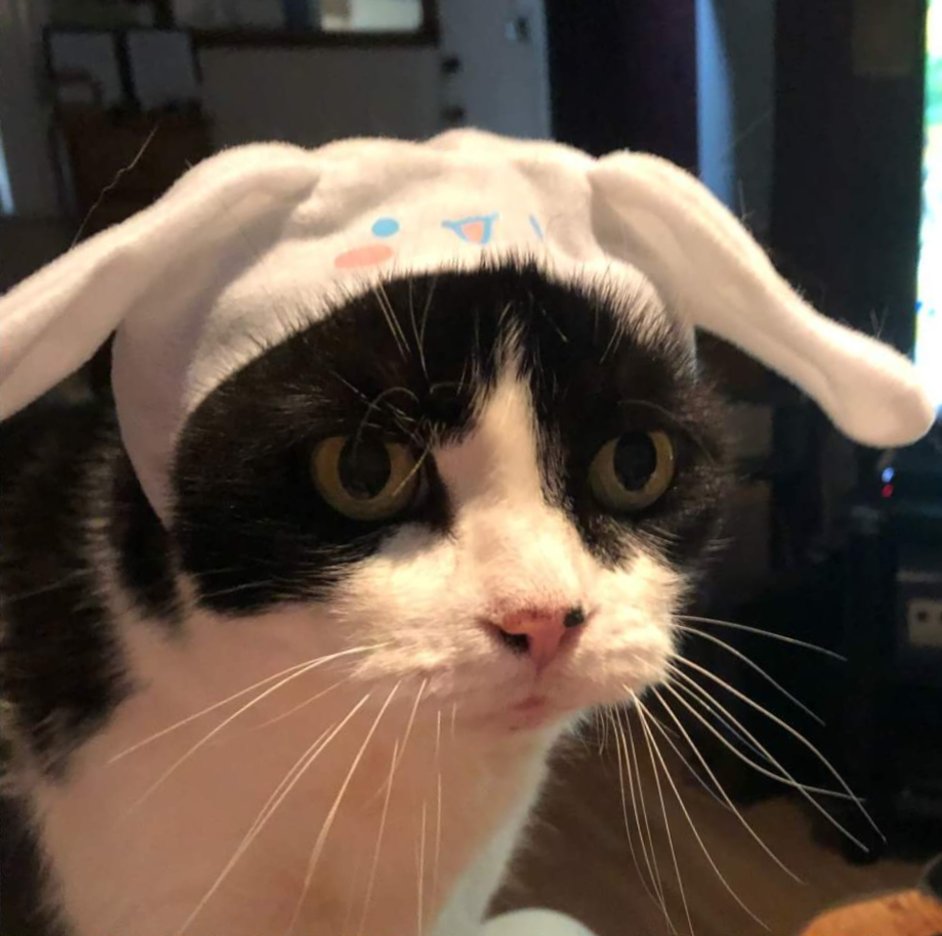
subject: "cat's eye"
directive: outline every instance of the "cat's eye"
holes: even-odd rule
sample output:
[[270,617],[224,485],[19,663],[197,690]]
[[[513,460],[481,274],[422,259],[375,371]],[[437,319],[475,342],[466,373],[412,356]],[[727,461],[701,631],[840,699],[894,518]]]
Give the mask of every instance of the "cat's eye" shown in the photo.
[[668,490],[675,474],[675,459],[673,445],[669,436],[663,431],[626,433],[607,442],[596,454],[589,468],[588,481],[593,495],[602,506],[614,512],[633,512],[642,510],[652,505]]
[[377,521],[388,520],[404,511],[413,503],[419,483],[419,467],[411,451],[403,444],[365,435],[361,437],[330,437],[317,444],[311,457],[311,476],[318,491],[329,505],[344,516],[361,521]]

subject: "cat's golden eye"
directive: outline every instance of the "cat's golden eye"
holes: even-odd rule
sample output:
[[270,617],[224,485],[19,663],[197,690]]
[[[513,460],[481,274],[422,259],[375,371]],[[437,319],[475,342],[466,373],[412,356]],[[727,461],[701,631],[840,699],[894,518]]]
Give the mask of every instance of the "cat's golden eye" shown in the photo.
[[590,488],[595,498],[603,507],[614,512],[636,512],[652,506],[668,489],[675,475],[674,447],[669,437],[664,431],[626,433],[607,442],[596,454],[590,466],[588,477]]
[[316,488],[327,503],[344,516],[361,521],[380,521],[389,519],[404,511],[413,502],[419,482],[419,472],[415,457],[405,445],[365,435],[361,437],[330,437],[318,443],[313,452],[311,462],[311,475]]

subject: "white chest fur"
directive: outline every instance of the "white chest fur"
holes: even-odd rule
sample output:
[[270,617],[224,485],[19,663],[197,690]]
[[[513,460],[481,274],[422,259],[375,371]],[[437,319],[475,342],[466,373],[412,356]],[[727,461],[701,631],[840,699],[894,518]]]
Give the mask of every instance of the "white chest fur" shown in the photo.
[[[137,625],[128,641],[140,689],[75,760],[65,784],[43,786],[38,797],[44,841],[65,907],[80,936],[183,936],[267,936],[320,933],[355,934],[431,932],[439,915],[449,936],[475,931],[538,790],[553,732],[496,739],[463,723],[460,713],[438,709],[432,697],[416,700],[420,684],[390,686],[366,701],[343,685],[342,659],[303,674],[271,691],[281,680],[266,683],[126,754],[138,743],[291,665],[274,623],[269,659],[257,660],[257,631],[205,623],[179,642]],[[315,704],[302,704],[323,692]]]

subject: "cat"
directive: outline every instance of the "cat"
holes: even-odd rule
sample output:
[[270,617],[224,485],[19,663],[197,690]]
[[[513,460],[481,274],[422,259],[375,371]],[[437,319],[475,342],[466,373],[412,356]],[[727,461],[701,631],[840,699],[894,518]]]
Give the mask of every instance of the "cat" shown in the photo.
[[[675,672],[680,621],[716,535],[730,477],[721,406],[695,356],[694,325],[733,341],[807,390],[851,437],[870,445],[898,445],[924,434],[935,414],[909,363],[894,351],[819,316],[788,287],[738,222],[689,175],[657,158],[622,153],[596,160],[566,147],[462,131],[419,144],[385,140],[340,141],[311,152],[280,144],[240,147],[193,168],[153,208],[81,245],[0,299],[0,419],[0,600],[0,733],[6,764],[3,792],[21,819],[40,873],[33,905],[55,936],[462,936],[578,932],[577,924],[543,916],[484,923],[490,902],[538,801],[551,752],[592,710],[631,701]],[[88,359],[116,327],[110,398],[67,406],[33,400]]]
[[476,933],[544,779],[547,754],[591,706],[617,703],[663,677],[674,648],[673,616],[687,597],[716,529],[728,476],[718,400],[654,292],[635,296],[631,308],[604,289],[555,281],[523,262],[475,272],[405,277],[348,303],[264,353],[214,390],[189,420],[171,473],[179,510],[165,530],[144,498],[119,438],[110,401],[13,419],[3,433],[0,507],[4,736],[12,751],[11,790],[27,807],[47,870],[41,901],[54,920],[75,936],[203,934],[358,933]]

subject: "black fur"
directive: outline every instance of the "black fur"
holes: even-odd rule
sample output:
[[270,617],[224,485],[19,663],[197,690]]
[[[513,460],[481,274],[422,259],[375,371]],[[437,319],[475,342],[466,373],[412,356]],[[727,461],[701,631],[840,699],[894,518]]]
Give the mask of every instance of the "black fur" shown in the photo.
[[53,410],[34,422],[26,418],[4,430],[0,445],[4,475],[0,501],[0,611],[4,624],[0,646],[0,692],[7,720],[42,765],[54,773],[62,771],[65,754],[104,721],[125,694],[121,653],[89,552],[89,522],[108,513],[108,500],[100,495],[95,505],[95,474],[115,448],[113,427],[92,407],[82,407],[64,414]]
[[120,581],[144,615],[161,620],[172,627],[180,623],[179,597],[174,577],[174,551],[169,537],[143,493],[129,460],[125,456],[115,459],[112,495],[114,508],[110,528],[110,540],[117,558]]
[[70,407],[37,406],[0,426],[0,462],[3,472],[0,501],[0,688],[5,728],[23,741],[38,765],[52,776],[62,776],[69,753],[104,722],[130,689],[115,627],[103,593],[102,545],[110,544],[117,561],[116,572],[129,600],[145,615],[173,623],[176,604],[168,539],[141,491],[121,445],[111,405],[105,401]]
[[[185,569],[194,574],[206,605],[233,614],[253,613],[280,600],[323,596],[347,565],[369,556],[391,527],[346,520],[317,496],[308,474],[311,449],[319,438],[364,429],[409,442],[420,453],[437,440],[460,437],[473,426],[475,406],[494,384],[502,347],[516,335],[542,431],[547,491],[572,514],[588,546],[605,561],[620,562],[632,547],[627,531],[657,542],[674,563],[693,565],[713,531],[725,472],[708,390],[703,387],[680,335],[667,326],[660,330],[626,328],[615,298],[603,291],[551,283],[534,267],[521,265],[473,273],[448,273],[391,282],[382,292],[357,298],[250,363],[213,392],[190,419],[182,438],[174,472],[176,503],[173,530]],[[589,462],[602,443],[626,430],[664,428],[674,438],[679,470],[671,491],[641,516],[613,517],[594,503],[585,480]],[[429,523],[447,530],[450,508],[430,458],[426,494],[402,520]],[[559,485],[549,478],[560,451],[566,469]]]

